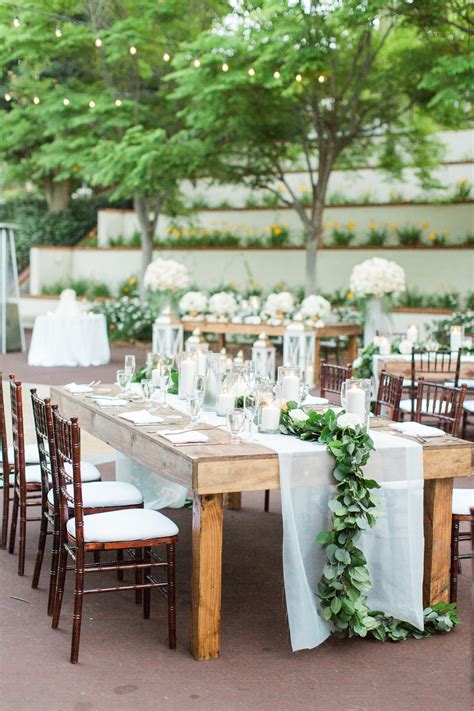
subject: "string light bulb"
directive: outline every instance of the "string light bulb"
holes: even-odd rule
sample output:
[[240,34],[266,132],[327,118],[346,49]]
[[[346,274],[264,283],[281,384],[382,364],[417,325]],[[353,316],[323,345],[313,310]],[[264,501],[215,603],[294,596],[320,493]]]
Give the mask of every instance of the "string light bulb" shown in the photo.
[[253,77],[254,75],[255,77],[255,71],[253,67],[252,67],[250,68],[249,68],[248,72],[249,76]]
[[91,109],[95,108],[96,105],[94,101],[92,100],[90,101],[89,102],[89,106]]
[[195,68],[199,68],[201,65],[200,59],[198,58],[196,58],[193,63]]
[[170,58],[170,54],[167,52],[166,51],[163,55],[163,59],[165,62],[169,62],[171,57]]
[[137,49],[136,47],[132,45],[129,49],[129,53],[132,55],[136,55],[137,51]]
[[222,66],[222,70],[223,72],[227,72],[229,69],[229,67],[227,63],[223,63]]
[[319,75],[318,80],[319,83],[324,83],[325,81],[325,76],[323,75]]
[[67,106],[71,103],[70,102],[68,98],[64,98],[63,100],[63,104],[66,106]]
[[99,48],[102,46],[102,41],[98,36],[95,40],[95,45],[98,49]]
[[58,38],[61,38],[62,34],[62,32],[59,26],[56,26],[55,32],[55,36]]
[[275,79],[279,79],[280,77],[281,76],[279,71],[275,71],[273,74],[273,75]]
[[297,82],[301,82],[302,80],[302,76],[301,74],[297,74],[295,78],[295,79]]
[[122,105],[122,101],[120,99],[116,99],[115,102],[115,106],[120,107]]
[[33,101],[35,105],[36,103],[36,105],[40,103],[40,98],[38,96],[34,96]]
[[12,94],[6,93],[5,92],[4,97],[7,102],[10,102],[12,98],[11,95]]
[[13,25],[16,29],[17,28],[20,26],[20,20],[18,16],[15,16],[13,20]]

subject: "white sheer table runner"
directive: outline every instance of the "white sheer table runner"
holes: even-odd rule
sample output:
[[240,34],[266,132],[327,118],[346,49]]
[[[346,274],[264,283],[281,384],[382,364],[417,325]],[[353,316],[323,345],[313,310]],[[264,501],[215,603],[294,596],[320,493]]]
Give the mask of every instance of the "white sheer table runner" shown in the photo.
[[[423,578],[423,453],[421,444],[388,434],[370,431],[375,447],[365,471],[367,477],[378,481],[383,487],[375,492],[380,501],[379,508],[382,513],[374,528],[364,532],[358,544],[365,552],[373,586],[368,598],[371,607],[423,628],[422,582]],[[317,533],[330,528],[330,513],[327,502],[336,492],[332,477],[334,460],[322,444],[304,442],[290,436],[254,434],[254,441],[276,452],[279,460],[284,539],[283,544],[283,563],[285,590],[292,647],[294,651],[319,646],[331,633],[331,626],[318,613],[317,586],[326,560],[323,549],[316,541]],[[145,497],[147,504],[168,498],[164,494],[183,496],[185,490],[180,486],[147,473],[147,485],[150,489]],[[223,425],[225,421],[214,413],[202,411],[199,421],[212,425]],[[186,413],[185,402],[171,395],[168,403],[175,409]]]

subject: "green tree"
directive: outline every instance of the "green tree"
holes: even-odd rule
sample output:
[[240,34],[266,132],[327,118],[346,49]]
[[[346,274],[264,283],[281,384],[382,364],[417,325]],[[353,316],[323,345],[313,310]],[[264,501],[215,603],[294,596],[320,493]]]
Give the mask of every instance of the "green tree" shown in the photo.
[[[257,2],[242,2],[230,20],[202,35],[175,59],[173,79],[179,85],[173,97],[185,102],[185,117],[189,128],[205,143],[210,171],[217,180],[242,182],[253,188],[266,188],[278,194],[282,201],[296,210],[306,232],[306,293],[314,292],[318,249],[321,241],[324,210],[331,173],[336,167],[362,165],[370,161],[400,178],[405,165],[414,165],[422,183],[428,184],[430,169],[438,159],[439,151],[430,137],[433,126],[418,108],[424,102],[418,86],[433,62],[413,29],[407,26],[404,18],[393,15],[391,3],[386,0],[322,2],[296,1],[290,4],[271,0]],[[297,161],[307,171],[310,181],[309,193],[300,194],[292,186],[286,170]],[[285,194],[279,194],[277,180],[285,186]]]

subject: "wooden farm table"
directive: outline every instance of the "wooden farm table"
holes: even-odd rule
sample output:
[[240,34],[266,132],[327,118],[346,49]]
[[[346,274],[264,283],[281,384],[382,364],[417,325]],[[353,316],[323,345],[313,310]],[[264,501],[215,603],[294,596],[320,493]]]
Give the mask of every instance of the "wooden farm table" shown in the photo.
[[[210,333],[218,335],[218,349],[224,348],[226,335],[258,335],[263,332],[270,336],[284,336],[287,326],[273,326],[263,323],[258,325],[252,324],[235,324],[228,322],[182,321],[184,331],[192,331],[198,327],[203,333]],[[362,326],[355,324],[335,324],[313,329],[316,336],[315,343],[314,372],[314,382],[319,384],[320,356],[320,341],[325,338],[348,337],[348,352],[347,359],[351,364],[357,356],[358,346],[358,337],[362,332]]]
[[[395,354],[387,356],[377,355],[373,356],[373,372],[375,381],[377,385],[382,369],[396,375],[403,375],[404,378],[411,379],[411,373],[412,355],[407,355]],[[474,356],[468,355],[462,355],[460,366],[460,379],[474,380]],[[455,364],[453,360],[453,370],[450,372],[439,372],[425,373],[425,380],[440,381],[453,380],[455,375]]]
[[[259,445],[250,443],[231,445],[227,432],[214,428],[208,431],[209,442],[205,444],[176,446],[148,430],[157,428],[137,427],[116,416],[121,409],[105,410],[83,395],[73,395],[61,387],[51,387],[51,397],[65,416],[77,416],[82,428],[148,468],[165,474],[171,480],[188,487],[193,490],[192,545],[192,609],[191,652],[197,660],[219,658],[220,647],[222,548],[224,495],[228,493],[280,488],[278,456],[275,452]],[[424,526],[425,548],[424,571],[424,604],[448,600],[449,582],[451,524],[451,506],[453,477],[466,477],[471,475],[471,455],[474,447],[472,443],[448,436],[436,438],[424,445]],[[372,427],[389,430],[387,420],[373,417]]]

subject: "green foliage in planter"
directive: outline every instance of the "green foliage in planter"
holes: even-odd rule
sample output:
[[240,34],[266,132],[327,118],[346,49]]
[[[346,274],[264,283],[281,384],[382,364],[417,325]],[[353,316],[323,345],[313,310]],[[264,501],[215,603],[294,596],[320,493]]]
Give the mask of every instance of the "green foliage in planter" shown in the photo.
[[332,240],[334,245],[342,247],[350,245],[355,239],[356,235],[351,222],[347,227],[335,227],[332,232]]
[[428,243],[432,246],[447,246],[449,233],[446,231],[438,233],[434,231],[431,231],[428,236]]
[[290,237],[288,229],[286,225],[282,225],[274,224],[271,228],[270,234],[268,238],[268,245],[272,247],[279,247],[288,245],[290,241]]
[[457,181],[451,200],[455,202],[462,201],[466,201],[471,199],[472,185],[468,179],[463,178]]
[[132,275],[130,278],[124,281],[119,285],[118,292],[118,297],[125,296],[131,297],[134,296],[138,296],[139,290],[139,286],[138,279],[136,275]]
[[415,225],[405,225],[396,228],[396,232],[399,242],[401,246],[415,246],[421,244],[423,236],[423,228]]
[[63,290],[68,288],[73,289],[78,297],[84,297],[90,300],[93,300],[99,298],[111,298],[111,293],[107,283],[101,282],[89,281],[85,279],[81,279],[68,282],[57,282],[43,287],[41,293],[47,295],[53,295],[58,296]]
[[388,228],[384,225],[379,227],[374,223],[369,224],[369,231],[366,239],[364,244],[368,246],[383,246],[387,242],[388,236]]
[[278,195],[270,191],[268,191],[263,195],[261,204],[266,207],[275,207],[279,205],[280,204],[280,200]]
[[449,344],[451,326],[455,325],[459,325],[464,327],[464,331],[466,335],[474,335],[474,310],[472,307],[474,304],[474,295],[472,292],[468,298],[468,305],[467,310],[460,311],[456,311],[448,318],[435,322],[430,329],[430,335],[439,342]]

